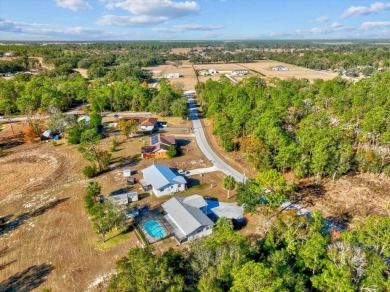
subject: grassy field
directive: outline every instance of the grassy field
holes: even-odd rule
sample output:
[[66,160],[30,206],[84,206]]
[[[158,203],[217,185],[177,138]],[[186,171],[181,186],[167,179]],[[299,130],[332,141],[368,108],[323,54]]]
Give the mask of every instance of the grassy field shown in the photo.
[[[126,254],[129,248],[139,245],[133,230],[124,233],[120,230],[114,231],[107,236],[107,241],[103,243],[101,237],[94,232],[89,218],[84,209],[83,202],[84,188],[89,181],[82,176],[81,170],[86,164],[75,146],[67,145],[65,141],[59,141],[60,146],[54,146],[50,143],[24,144],[6,150],[4,156],[0,157],[0,175],[2,179],[0,186],[0,217],[7,216],[8,227],[0,233],[0,283],[19,291],[33,283],[40,289],[49,288],[53,291],[83,291],[114,271],[116,261]],[[193,137],[180,139],[183,155],[173,159],[139,160],[140,147],[147,141],[148,137],[128,139],[120,135],[115,138],[121,141],[118,151],[113,153],[113,169],[95,179],[102,187],[102,192],[105,196],[126,186],[122,173],[123,169],[130,168],[134,171],[138,171],[137,178],[141,178],[140,170],[154,163],[163,163],[175,168],[192,169],[212,166],[210,162],[201,153]],[[226,198],[226,192],[222,187],[223,174],[217,172],[191,178],[195,186],[186,191],[183,195],[198,194]],[[142,193],[139,186],[135,185],[133,189],[141,194],[140,204],[147,204],[152,208],[160,206],[164,199],[157,199],[153,196]],[[159,244],[155,247],[162,252],[168,247],[178,248],[176,241],[169,239],[163,244]],[[108,148],[113,137],[102,139],[101,148]],[[173,118],[171,125],[180,125],[181,120]],[[7,127],[0,134],[4,136],[9,132]],[[15,124],[16,129],[23,127]]]

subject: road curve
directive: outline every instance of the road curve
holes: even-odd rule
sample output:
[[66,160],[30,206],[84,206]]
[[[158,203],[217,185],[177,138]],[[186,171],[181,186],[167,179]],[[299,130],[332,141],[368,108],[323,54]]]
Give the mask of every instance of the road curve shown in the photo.
[[194,134],[198,145],[200,149],[203,153],[213,164],[216,168],[225,174],[233,176],[237,182],[245,182],[247,179],[245,175],[240,173],[234,169],[230,166],[217,155],[212,149],[208,143],[204,133],[203,127],[199,117],[194,98],[195,91],[186,91],[185,94],[186,98],[187,96],[190,113],[190,117],[192,121]]

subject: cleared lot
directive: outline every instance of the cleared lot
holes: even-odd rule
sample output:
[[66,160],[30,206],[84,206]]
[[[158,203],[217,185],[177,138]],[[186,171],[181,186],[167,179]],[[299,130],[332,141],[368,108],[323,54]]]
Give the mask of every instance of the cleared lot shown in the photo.
[[[134,231],[121,234],[117,230],[108,235],[109,240],[103,244],[99,236],[94,231],[83,205],[84,188],[89,181],[82,176],[81,170],[86,164],[75,146],[68,145],[61,139],[55,147],[52,143],[24,144],[7,149],[4,156],[0,157],[0,217],[7,217],[7,228],[0,232],[0,279],[1,287],[11,287],[17,292],[32,286],[40,290],[47,287],[55,291],[86,291],[90,285],[98,283],[102,277],[109,275],[114,270],[116,261],[126,254],[129,248],[138,245]],[[95,179],[102,187],[102,194],[107,195],[126,186],[121,170],[129,168],[139,173],[134,176],[141,179],[140,170],[154,163],[162,163],[178,169],[193,169],[210,167],[211,163],[201,153],[193,137],[178,137],[184,155],[173,159],[139,160],[140,149],[148,140],[148,135],[140,138],[126,139],[120,135],[115,137],[121,142],[117,152],[113,153],[113,169]],[[199,194],[216,197],[226,200],[226,192],[222,187],[223,174],[218,172],[192,176],[189,182],[194,186],[181,195]],[[146,204],[152,207],[158,207],[164,199],[157,199],[153,196],[144,194],[136,184],[133,189],[141,194],[140,204]],[[107,149],[114,137],[109,137],[101,141],[101,148]],[[174,118],[168,124],[180,126],[188,122]],[[170,246],[178,248],[176,241],[170,241]],[[9,131],[8,127],[0,133],[4,136]],[[165,250],[165,246],[157,245],[158,249]],[[15,122],[15,130],[20,128]]]

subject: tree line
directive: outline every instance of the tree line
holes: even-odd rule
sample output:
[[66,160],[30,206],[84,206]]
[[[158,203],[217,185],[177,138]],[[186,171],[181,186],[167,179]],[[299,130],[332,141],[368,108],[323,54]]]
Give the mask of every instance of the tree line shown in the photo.
[[389,243],[390,239],[389,227],[390,221],[388,217],[369,217],[363,222],[357,223],[354,230],[346,232],[341,236],[332,237],[326,229],[325,221],[316,213],[311,219],[289,212],[283,212],[276,216],[266,216],[260,224],[268,226],[265,235],[254,238],[244,237],[239,231],[235,231],[231,221],[226,218],[219,218],[211,236],[193,241],[184,251],[175,251],[171,249],[160,255],[150,247],[146,248],[133,248],[129,250],[128,255],[117,262],[117,273],[111,278],[108,291],[258,291],[386,291],[390,288],[389,267],[385,261],[390,255]]
[[8,116],[19,114],[23,114],[32,115],[39,110],[50,113],[66,110],[82,103],[89,102],[93,111],[99,112],[106,111],[143,111],[148,110],[159,113],[170,111],[173,115],[186,117],[187,113],[187,107],[186,102],[182,97],[182,91],[180,87],[175,86],[171,86],[167,80],[163,79],[159,81],[160,89],[152,88],[145,82],[133,81],[131,82],[119,81],[112,84],[108,84],[102,81],[89,82],[82,77],[79,73],[72,72],[63,72],[56,74],[50,71],[50,74],[44,73],[37,75],[31,76],[27,74],[19,74],[10,80],[0,80],[0,114]]
[[352,170],[390,174],[390,154],[387,148],[390,141],[390,100],[388,96],[390,77],[390,72],[381,72],[354,84],[345,80],[337,78],[329,81],[317,80],[311,84],[308,80],[285,80],[273,79],[269,85],[259,78],[248,78],[235,85],[225,78],[218,81],[209,80],[197,86],[199,101],[206,117],[210,118],[213,123],[214,134],[220,138],[222,144],[227,151],[241,151],[257,170],[274,168],[281,172],[292,171],[298,177],[313,176],[318,181],[326,175],[335,178]]

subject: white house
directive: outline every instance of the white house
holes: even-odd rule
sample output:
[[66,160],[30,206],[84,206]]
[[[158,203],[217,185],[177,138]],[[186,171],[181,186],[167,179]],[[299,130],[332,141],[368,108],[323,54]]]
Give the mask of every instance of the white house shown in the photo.
[[287,71],[290,69],[286,66],[278,65],[276,66],[272,66],[271,69],[277,71]]
[[156,130],[157,128],[157,118],[151,118],[147,117],[145,118],[140,118],[138,122],[138,126],[139,130],[146,132],[151,132]]
[[169,73],[165,75],[164,76],[164,77],[169,79],[174,78],[179,78],[180,76],[180,74],[178,73]]
[[146,184],[151,186],[151,189],[156,196],[159,197],[176,193],[176,192],[185,191],[187,182],[184,177],[176,174],[168,167],[164,165],[152,165],[140,171],[144,177],[144,181],[146,181],[141,184],[145,185]]
[[231,73],[232,76],[243,76],[248,74],[248,72],[249,71],[240,69],[238,70],[233,70]]
[[198,238],[212,234],[212,228],[214,224],[201,209],[206,207],[207,205],[206,201],[200,195],[194,195],[189,197],[174,197],[162,204],[162,207],[166,214],[164,217],[173,228],[173,232],[177,240],[181,243],[187,241],[191,241]]

